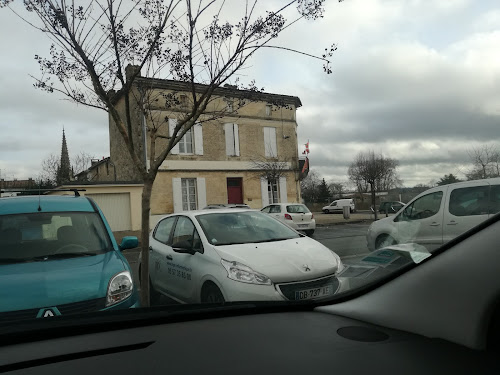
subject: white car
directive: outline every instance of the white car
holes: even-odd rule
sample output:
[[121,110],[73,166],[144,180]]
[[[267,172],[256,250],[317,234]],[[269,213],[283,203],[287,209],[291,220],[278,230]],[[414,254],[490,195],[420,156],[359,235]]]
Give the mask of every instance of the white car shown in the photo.
[[226,301],[298,300],[327,298],[348,288],[346,280],[335,276],[344,268],[339,256],[318,242],[299,233],[280,222],[259,211],[243,209],[188,211],[170,215],[161,219],[150,235],[150,292],[153,302],[162,294],[177,301],[185,303],[215,302]]
[[309,237],[314,233],[316,226],[314,216],[305,205],[296,203],[279,203],[277,204],[272,204],[263,208],[261,211],[281,221],[296,230],[305,232]]
[[469,181],[440,186],[427,190],[416,197],[401,209],[393,216],[387,217],[372,223],[367,233],[367,247],[372,251],[392,244],[413,242],[426,247],[429,252],[438,248],[443,244],[472,228],[500,211],[500,177],[491,179]]
[[337,212],[343,212],[343,208],[347,205],[350,209],[350,212],[356,212],[354,199],[340,199],[332,202],[328,205],[323,207],[322,210],[325,214]]

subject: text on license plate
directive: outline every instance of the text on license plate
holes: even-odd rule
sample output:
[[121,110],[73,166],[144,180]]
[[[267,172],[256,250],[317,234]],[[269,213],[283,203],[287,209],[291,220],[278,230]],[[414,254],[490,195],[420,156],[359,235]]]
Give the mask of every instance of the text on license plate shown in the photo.
[[298,227],[301,228],[306,228],[310,225],[306,224],[298,224]]
[[333,287],[332,283],[321,287],[304,290],[298,291],[295,292],[295,300],[300,300],[316,298],[331,295],[334,293]]

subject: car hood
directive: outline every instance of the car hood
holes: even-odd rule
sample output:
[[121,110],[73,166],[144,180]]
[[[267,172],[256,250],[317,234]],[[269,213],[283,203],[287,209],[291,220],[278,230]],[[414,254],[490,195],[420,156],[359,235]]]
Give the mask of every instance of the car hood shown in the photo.
[[105,298],[110,277],[127,269],[119,254],[113,250],[104,254],[85,257],[0,265],[0,312],[13,311],[47,307],[52,307],[70,303],[101,298]]
[[275,283],[298,281],[313,279],[335,273],[339,267],[340,260],[336,254],[318,242],[307,237],[279,241],[262,243],[254,243],[220,246],[213,247],[224,260],[240,262],[258,272],[265,274]]

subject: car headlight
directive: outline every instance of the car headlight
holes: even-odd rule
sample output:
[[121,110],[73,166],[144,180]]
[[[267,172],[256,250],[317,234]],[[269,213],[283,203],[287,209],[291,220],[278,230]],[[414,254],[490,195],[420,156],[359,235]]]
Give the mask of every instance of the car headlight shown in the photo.
[[241,263],[233,261],[229,261],[222,259],[221,262],[224,267],[228,273],[228,278],[236,281],[253,284],[264,285],[271,285],[272,283],[270,278],[263,274],[259,273],[255,271],[251,268]]
[[106,301],[106,307],[113,305],[122,301],[128,298],[132,294],[133,290],[133,282],[129,271],[125,271],[119,273],[112,277],[109,283],[107,292]]

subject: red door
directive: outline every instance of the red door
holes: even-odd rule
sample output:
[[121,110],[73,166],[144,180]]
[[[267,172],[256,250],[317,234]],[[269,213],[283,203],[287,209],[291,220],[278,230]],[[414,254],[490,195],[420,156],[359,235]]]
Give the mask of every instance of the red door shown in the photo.
[[227,185],[228,203],[231,204],[239,204],[243,203],[242,184],[242,178],[227,178]]

